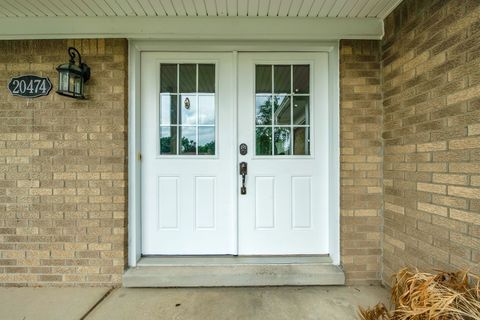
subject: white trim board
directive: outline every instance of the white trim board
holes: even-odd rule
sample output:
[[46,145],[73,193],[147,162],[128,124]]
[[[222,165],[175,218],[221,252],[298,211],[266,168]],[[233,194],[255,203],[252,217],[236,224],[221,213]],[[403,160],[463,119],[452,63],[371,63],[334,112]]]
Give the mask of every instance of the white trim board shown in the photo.
[[383,20],[376,18],[310,18],[288,17],[9,17],[0,19],[0,40],[11,39],[53,39],[76,38],[119,38],[168,40],[166,39],[189,40],[199,39],[206,40],[274,40],[295,41],[353,39],[382,39],[384,32]]
[[192,51],[196,52],[205,51],[239,52],[252,51],[275,51],[292,52],[319,51],[328,52],[329,56],[330,110],[330,120],[332,124],[330,147],[330,186],[331,192],[329,201],[331,209],[329,213],[330,242],[329,254],[333,265],[340,265],[340,217],[339,184],[340,175],[339,168],[339,59],[338,53],[339,47],[338,41],[322,42],[293,42],[289,41],[271,42],[199,41],[193,41],[188,43],[177,41],[146,41],[130,40],[129,45],[129,126],[128,130],[129,152],[128,200],[129,204],[128,222],[128,263],[130,267],[136,267],[141,257],[141,224],[140,191],[141,162],[137,155],[141,152],[140,133],[140,60],[141,52],[154,51]]

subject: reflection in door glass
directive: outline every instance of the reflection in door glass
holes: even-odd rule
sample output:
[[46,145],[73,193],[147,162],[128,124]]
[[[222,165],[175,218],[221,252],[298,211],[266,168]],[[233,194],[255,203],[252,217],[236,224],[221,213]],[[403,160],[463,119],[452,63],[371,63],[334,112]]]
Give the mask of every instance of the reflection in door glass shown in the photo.
[[271,155],[272,153],[272,128],[270,127],[257,127],[256,130],[256,154],[259,155]]
[[160,130],[160,154],[177,154],[177,127],[175,126],[163,126]]
[[160,92],[159,121],[160,155],[215,155],[216,151],[216,68],[215,64],[188,64],[160,64]]
[[274,139],[274,147],[275,155],[290,155],[290,148],[291,144],[290,139],[290,128],[288,127],[277,127],[275,128]]
[[270,95],[266,96],[261,95],[263,96],[257,96],[256,99],[256,124],[259,125],[267,125],[271,124],[272,120],[272,98]]
[[180,153],[183,154],[195,154],[196,152],[196,127],[190,126],[184,126],[180,127]]
[[198,130],[198,139],[199,143],[198,148],[198,154],[209,155],[214,155],[215,153],[215,128],[213,127],[199,127]]
[[290,64],[266,65],[256,65],[255,72],[256,87],[255,98],[255,113],[256,155],[280,156],[293,155],[310,155],[310,128],[311,124],[310,117],[310,65],[294,65]]

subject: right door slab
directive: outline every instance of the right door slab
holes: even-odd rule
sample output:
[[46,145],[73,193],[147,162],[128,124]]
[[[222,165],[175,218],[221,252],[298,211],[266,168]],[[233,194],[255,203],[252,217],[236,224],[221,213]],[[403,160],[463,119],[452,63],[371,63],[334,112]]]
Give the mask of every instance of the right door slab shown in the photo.
[[239,162],[244,162],[248,165],[244,183],[245,189],[241,192],[243,181],[240,175],[238,190],[239,195],[238,240],[239,255],[284,255],[307,254],[328,254],[329,181],[328,166],[329,162],[328,53],[291,53],[239,53],[238,84],[238,145],[245,143],[248,147],[248,153],[238,155]]

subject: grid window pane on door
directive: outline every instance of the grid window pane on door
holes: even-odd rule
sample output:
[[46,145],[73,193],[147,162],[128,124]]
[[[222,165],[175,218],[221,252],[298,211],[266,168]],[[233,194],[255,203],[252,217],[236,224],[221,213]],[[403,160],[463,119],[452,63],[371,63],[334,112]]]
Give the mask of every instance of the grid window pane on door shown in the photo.
[[216,69],[215,64],[173,63],[161,63],[160,68],[160,85],[159,136],[159,155],[216,155]]
[[310,64],[258,64],[255,68],[255,152],[256,156],[281,156],[310,155],[310,100]]

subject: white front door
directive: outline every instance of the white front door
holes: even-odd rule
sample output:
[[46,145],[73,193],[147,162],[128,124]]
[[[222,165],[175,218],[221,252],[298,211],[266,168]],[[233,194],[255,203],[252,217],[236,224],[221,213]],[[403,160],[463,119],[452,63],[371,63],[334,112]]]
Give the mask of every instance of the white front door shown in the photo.
[[236,177],[235,168],[234,113],[233,66],[232,53],[160,53],[148,52],[141,55],[141,91],[142,191],[142,254],[190,255],[199,254],[236,254],[236,229],[234,224],[236,217]]
[[240,53],[239,58],[238,97],[239,144],[246,143],[250,150],[246,155],[240,155],[239,161],[247,163],[246,194],[239,196],[239,254],[245,255],[292,254],[328,254],[328,126],[328,53]]
[[[328,53],[238,53],[165,53],[142,53],[141,64],[142,168],[142,253],[146,255],[158,254],[175,255],[208,255],[212,254],[257,255],[328,254],[328,140]],[[241,161],[247,165],[244,183],[239,168]],[[240,153],[241,143],[248,148]]]

